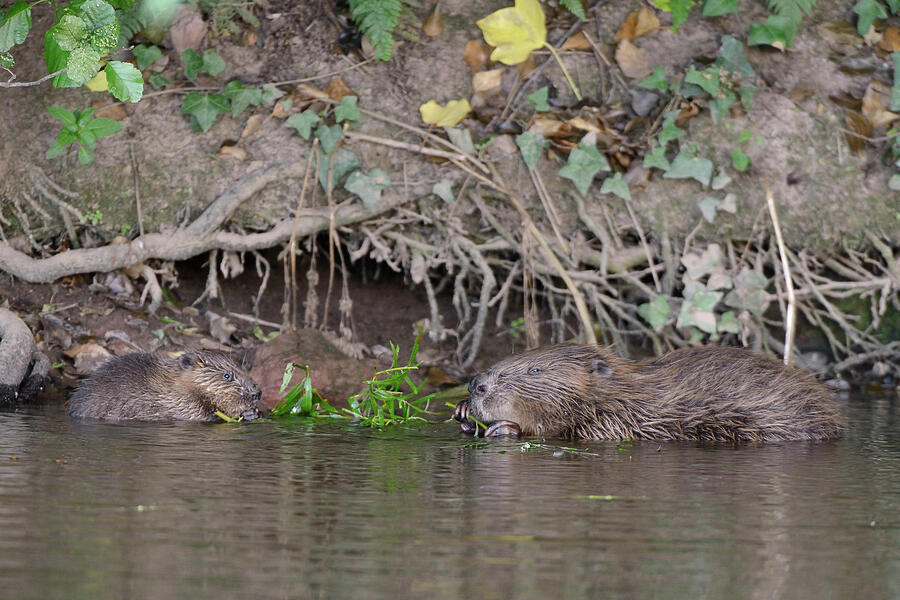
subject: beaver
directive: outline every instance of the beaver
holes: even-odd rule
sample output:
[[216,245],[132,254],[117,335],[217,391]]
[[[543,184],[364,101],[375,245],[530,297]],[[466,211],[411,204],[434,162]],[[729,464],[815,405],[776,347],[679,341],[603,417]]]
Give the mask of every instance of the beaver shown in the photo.
[[530,351],[504,359],[470,381],[468,398],[459,403],[453,416],[467,433],[478,431],[474,419],[486,425],[485,436],[520,435],[616,440],[631,439],[725,441],[819,440],[839,437],[841,428],[835,393],[806,373],[746,349],[710,346],[678,350],[650,360],[634,362],[620,358],[604,346],[563,344]]
[[260,387],[232,359],[222,353],[207,351],[189,351],[173,359],[161,354],[139,352],[112,358],[104,363],[83,382],[69,400],[68,411],[70,416],[117,420],[135,420],[154,421],[175,420],[218,421],[217,410],[232,418],[241,417],[247,420],[259,417]]

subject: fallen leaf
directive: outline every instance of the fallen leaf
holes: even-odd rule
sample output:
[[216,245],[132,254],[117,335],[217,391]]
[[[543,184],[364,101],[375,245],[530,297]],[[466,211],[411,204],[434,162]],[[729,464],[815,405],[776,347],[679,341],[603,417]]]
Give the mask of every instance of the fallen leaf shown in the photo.
[[873,24],[869,29],[867,33],[863,35],[863,40],[867,46],[873,46],[880,43],[882,40],[882,34],[876,31]]
[[482,43],[475,40],[470,40],[466,45],[464,49],[463,58],[473,73],[480,71],[487,62],[488,52]]
[[629,40],[622,40],[618,45],[615,52],[615,58],[619,66],[625,75],[632,79],[642,79],[650,74],[651,70],[648,65],[645,52],[635,46]]
[[552,119],[538,118],[528,130],[532,135],[540,135],[546,138],[555,137],[565,137],[571,134],[572,129],[567,123]]
[[258,131],[262,125],[263,119],[262,115],[255,114],[249,117],[245,126],[240,136],[242,140],[252,135]]
[[256,30],[250,30],[245,32],[242,36],[242,44],[245,48],[253,45],[257,43],[258,38],[258,34]]
[[99,100],[91,104],[95,110],[94,114],[97,118],[102,117],[109,118],[116,121],[120,121],[124,119],[128,116],[123,104],[115,104],[107,105],[105,100]]
[[441,127],[452,127],[458,124],[471,110],[469,103],[466,99],[449,101],[446,106],[438,105],[436,101],[432,100],[420,106],[420,113],[422,118],[425,123],[432,124]]
[[203,19],[199,7],[189,8],[185,6],[180,11],[173,22],[169,30],[173,45],[179,57],[184,50],[189,48],[196,50],[199,48],[208,28],[206,23]]
[[358,94],[351,89],[340,77],[336,76],[325,86],[324,91],[331,100],[340,100],[345,96],[358,96]]
[[892,52],[900,50],[900,28],[893,26],[888,26],[883,34],[882,39],[879,43],[879,48],[887,52]]
[[890,89],[876,81],[872,81],[868,86],[862,100],[861,111],[875,129],[889,124],[900,117],[897,113],[891,112],[884,109],[882,99],[882,95],[890,101]]
[[232,159],[241,162],[248,158],[247,152],[243,149],[234,145],[223,145],[219,150],[218,155],[219,157]]
[[92,372],[104,362],[112,356],[106,349],[98,344],[92,342],[73,346],[63,351],[63,354],[73,359],[76,372],[82,375]]
[[516,0],[515,6],[501,9],[476,22],[477,26],[481,29],[486,42],[495,47],[490,59],[510,65],[517,64],[525,60],[532,51],[543,46],[546,42],[546,34],[545,17],[538,0]]
[[443,32],[443,26],[442,17],[440,9],[440,3],[438,2],[426,18],[423,27],[424,33],[430,37],[435,37]]
[[97,92],[108,91],[108,84],[105,70],[101,70],[89,81],[85,85],[90,91]]
[[624,40],[630,41],[654,30],[660,28],[660,22],[653,11],[646,7],[644,7],[638,11],[630,13],[616,34],[614,40],[614,44]]
[[482,71],[474,74],[472,82],[474,92],[478,94],[487,95],[493,94],[499,90],[504,69],[500,68],[487,71]]
[[631,40],[635,37],[634,34],[637,22],[637,12],[635,11],[629,14],[618,30],[614,38],[614,43],[617,43],[623,40]]
[[[850,131],[866,137],[870,137],[872,133],[872,123],[863,114],[850,110],[845,110],[844,114],[847,126]],[[847,133],[846,136],[848,144],[853,151],[857,152],[861,151],[864,140],[858,136]]]
[[566,124],[576,129],[587,131],[592,131],[601,136],[604,132],[602,129],[596,125],[580,117],[575,117],[567,121]]
[[560,50],[587,50],[591,49],[591,46],[583,32],[578,32],[572,36],[561,46]]

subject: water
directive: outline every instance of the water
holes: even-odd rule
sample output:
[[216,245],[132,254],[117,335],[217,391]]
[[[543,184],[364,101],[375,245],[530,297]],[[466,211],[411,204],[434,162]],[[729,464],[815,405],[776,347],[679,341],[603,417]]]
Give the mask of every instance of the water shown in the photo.
[[[554,440],[524,453],[518,441],[485,442],[458,436],[452,423],[406,427],[379,432],[329,420],[240,424],[113,424],[70,422],[58,405],[0,412],[0,597],[13,599],[196,598],[861,598],[900,598],[900,410],[898,400],[853,398],[848,402],[849,429],[842,441],[822,443],[787,443],[732,447],[686,443],[567,443]],[[572,445],[580,454],[558,449]]]

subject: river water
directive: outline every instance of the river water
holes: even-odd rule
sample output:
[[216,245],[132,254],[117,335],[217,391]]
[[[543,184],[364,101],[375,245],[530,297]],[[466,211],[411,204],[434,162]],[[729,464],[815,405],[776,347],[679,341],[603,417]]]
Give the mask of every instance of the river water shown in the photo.
[[688,443],[615,443],[546,441],[523,448],[522,441],[486,441],[459,436],[456,424],[432,424],[375,431],[332,419],[276,420],[245,424],[110,424],[69,421],[58,404],[0,412],[0,597],[13,599],[196,598],[695,598],[900,599],[900,403],[896,399],[852,397],[846,401],[849,429],[841,441],[732,446]]

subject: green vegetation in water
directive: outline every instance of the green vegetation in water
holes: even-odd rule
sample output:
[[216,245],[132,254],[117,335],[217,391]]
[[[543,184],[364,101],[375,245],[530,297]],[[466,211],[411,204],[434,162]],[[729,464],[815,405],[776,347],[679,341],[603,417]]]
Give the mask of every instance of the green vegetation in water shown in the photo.
[[569,453],[584,456],[600,456],[600,454],[585,451],[570,447],[558,446],[528,441],[521,444],[519,448],[520,452],[527,452],[535,450],[550,450],[557,454]]
[[232,418],[220,411],[216,411],[215,414],[223,421],[227,423],[235,423],[243,421],[243,417]]
[[337,410],[330,406],[317,390],[313,387],[309,371],[309,365],[299,365],[295,363],[288,363],[285,368],[280,391],[284,391],[291,380],[294,368],[299,367],[305,370],[305,376],[301,382],[290,389],[272,410],[271,415],[276,416],[296,415],[307,416],[317,416],[321,414],[332,416],[340,416]]

